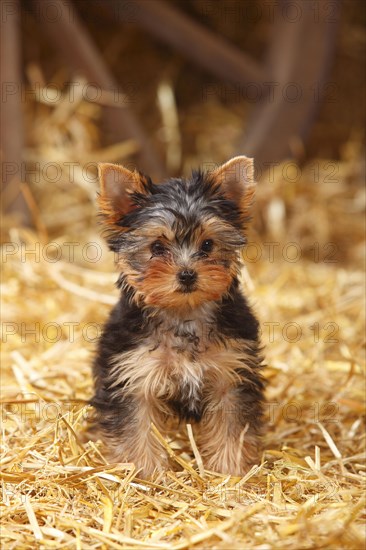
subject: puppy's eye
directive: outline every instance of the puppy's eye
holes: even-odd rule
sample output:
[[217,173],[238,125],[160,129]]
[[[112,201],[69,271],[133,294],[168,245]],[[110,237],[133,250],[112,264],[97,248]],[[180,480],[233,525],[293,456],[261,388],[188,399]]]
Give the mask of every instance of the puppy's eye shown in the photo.
[[212,239],[208,239],[204,241],[203,241],[201,245],[201,251],[207,253],[211,252],[213,248],[213,241]]
[[154,257],[155,256],[159,256],[163,255],[166,251],[166,247],[163,244],[163,243],[159,241],[155,241],[151,246],[151,251]]

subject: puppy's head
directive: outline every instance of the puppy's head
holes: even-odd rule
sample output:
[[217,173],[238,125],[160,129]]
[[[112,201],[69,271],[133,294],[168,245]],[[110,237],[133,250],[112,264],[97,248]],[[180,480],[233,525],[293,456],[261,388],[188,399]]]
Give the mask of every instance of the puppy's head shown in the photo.
[[117,262],[122,274],[123,283],[130,288],[135,299],[144,304],[160,308],[193,309],[207,302],[220,300],[227,292],[240,267],[239,251],[245,242],[244,233],[254,193],[253,160],[240,155],[211,172],[193,172],[192,177],[187,179],[171,179],[159,184],[153,184],[150,178],[115,164],[99,164],[100,187],[99,205],[109,247],[117,254]]

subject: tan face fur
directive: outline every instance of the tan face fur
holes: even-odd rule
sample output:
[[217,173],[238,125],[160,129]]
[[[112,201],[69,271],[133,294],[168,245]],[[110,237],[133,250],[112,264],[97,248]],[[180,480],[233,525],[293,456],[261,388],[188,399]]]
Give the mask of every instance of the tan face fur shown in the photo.
[[[104,226],[109,232],[120,237],[121,246],[117,249],[117,264],[124,276],[124,284],[134,288],[134,298],[138,303],[160,308],[173,309],[178,312],[196,308],[207,302],[220,300],[227,292],[240,269],[240,258],[239,251],[244,242],[241,232],[216,214],[202,214],[197,225],[191,233],[188,240],[185,235],[179,235],[175,227],[179,221],[163,204],[156,208],[156,215],[146,219],[137,227],[127,228],[119,223],[122,217],[140,208],[133,201],[133,196],[149,196],[148,180],[140,174],[116,165],[102,164],[100,168],[101,193],[99,200]],[[241,215],[245,217],[251,204],[254,191],[253,168],[252,160],[245,157],[237,157],[210,173],[210,184],[213,190],[218,190],[239,207]],[[179,273],[183,270],[193,270],[197,276],[196,284],[188,292],[179,282]],[[207,240],[211,240],[214,246],[207,256],[200,254],[201,245]],[[165,247],[164,254],[153,256],[151,249],[157,241]]]

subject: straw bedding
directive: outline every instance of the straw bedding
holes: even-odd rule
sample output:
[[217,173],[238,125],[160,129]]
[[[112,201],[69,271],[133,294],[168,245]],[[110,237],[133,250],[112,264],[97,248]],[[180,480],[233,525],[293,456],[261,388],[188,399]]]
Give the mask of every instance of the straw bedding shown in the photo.
[[[364,195],[357,143],[350,145],[338,165],[335,179],[330,178],[329,160],[316,158],[302,169],[286,162],[259,180],[255,217],[244,259],[243,283],[261,321],[267,368],[267,432],[260,462],[242,479],[204,471],[189,425],[169,440],[154,432],[178,467],[149,481],[140,479],[132,464],[107,464],[101,442],[90,440],[88,430],[92,412],[86,402],[92,395],[91,364],[96,338],[116,296],[113,260],[99,235],[95,215],[96,174],[91,164],[89,171],[78,169],[91,160],[127,161],[137,145],[126,141],[107,150],[99,150],[97,126],[99,107],[80,100],[71,106],[61,101],[50,106],[35,103],[29,116],[35,121],[33,145],[25,152],[28,166],[38,166],[39,180],[24,188],[36,223],[36,230],[16,227],[10,217],[4,219],[2,307],[2,485],[2,537],[4,548],[151,549],[183,549],[190,548],[255,549],[346,548],[353,550],[364,548],[363,497],[365,477],[364,405],[363,242],[364,229],[362,219]],[[240,117],[231,114],[230,129],[240,128]],[[59,163],[61,173],[53,177],[50,162]],[[203,150],[189,163],[200,163],[207,152]],[[78,162],[72,179],[67,163]],[[221,155],[227,159],[231,153],[226,143]],[[314,165],[319,179],[314,181]]]

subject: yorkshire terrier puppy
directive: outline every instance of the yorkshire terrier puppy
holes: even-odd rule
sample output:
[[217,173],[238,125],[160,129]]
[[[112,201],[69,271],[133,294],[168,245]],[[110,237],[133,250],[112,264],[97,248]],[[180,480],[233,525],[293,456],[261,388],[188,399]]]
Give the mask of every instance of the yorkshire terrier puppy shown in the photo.
[[240,288],[238,278],[241,267],[241,250],[245,243],[245,230],[254,193],[253,160],[241,155],[209,173],[193,172],[191,178],[171,179],[155,185],[150,178],[117,165],[101,164],[99,168],[100,186],[99,206],[109,246],[115,253],[120,274],[118,285],[121,291],[120,298],[104,328],[94,365],[95,393],[92,403],[97,411],[97,422],[112,461],[132,461],[145,477],[168,466],[168,458],[150,430],[152,421],[163,434],[172,418],[192,422],[197,444],[207,470],[242,476],[258,458],[259,444],[262,424],[263,384],[257,322]]

